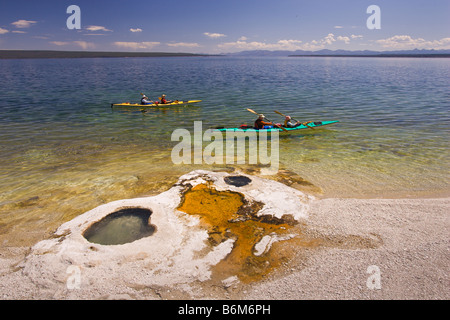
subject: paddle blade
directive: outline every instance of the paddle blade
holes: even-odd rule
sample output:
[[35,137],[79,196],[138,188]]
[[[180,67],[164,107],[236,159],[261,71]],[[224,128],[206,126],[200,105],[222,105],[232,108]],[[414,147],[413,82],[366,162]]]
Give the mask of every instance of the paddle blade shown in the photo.
[[248,111],[255,114],[259,114],[258,113],[251,109],[247,108]]
[[280,112],[276,110],[274,110],[274,112],[280,115],[285,117],[285,115]]

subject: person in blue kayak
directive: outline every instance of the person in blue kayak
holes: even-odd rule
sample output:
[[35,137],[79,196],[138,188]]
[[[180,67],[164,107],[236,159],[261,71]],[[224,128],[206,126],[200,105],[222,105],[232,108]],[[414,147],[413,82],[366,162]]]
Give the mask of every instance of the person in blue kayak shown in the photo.
[[145,95],[143,95],[141,99],[141,104],[144,105],[152,104],[155,103],[151,100]]
[[294,124],[291,120],[291,117],[290,116],[286,116],[285,119],[284,123],[284,127],[291,128],[297,127],[298,126],[302,124],[298,121],[297,120]]
[[273,124],[272,122],[268,122],[264,121],[265,116],[263,114],[259,114],[258,119],[255,121],[254,125],[255,129],[268,129],[273,128]]

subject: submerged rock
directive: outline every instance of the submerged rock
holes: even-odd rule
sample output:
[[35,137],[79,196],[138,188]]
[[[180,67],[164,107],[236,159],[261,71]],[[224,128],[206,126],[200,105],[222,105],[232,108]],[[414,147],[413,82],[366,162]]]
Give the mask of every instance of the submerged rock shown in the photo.
[[[215,274],[219,281],[233,277],[244,279],[243,274],[249,279],[255,274],[261,274],[267,271],[263,266],[274,242],[289,240],[296,235],[289,234],[290,226],[308,217],[309,202],[314,198],[276,181],[242,174],[240,180],[252,183],[234,185],[229,183],[236,174],[198,170],[180,177],[177,183],[167,191],[155,196],[115,201],[93,209],[60,226],[52,238],[37,243],[21,265],[24,273],[34,282],[46,288],[65,286],[69,289],[69,284],[77,283],[79,289],[100,290],[106,285],[125,285],[135,287],[168,286],[208,280]],[[131,207],[150,214],[142,220],[144,233],[136,237],[126,237],[127,241],[102,244],[92,240],[105,218],[117,212],[127,212]],[[113,232],[122,232],[122,225]],[[252,265],[253,269],[247,270],[245,265]],[[77,275],[79,282],[72,282]]]

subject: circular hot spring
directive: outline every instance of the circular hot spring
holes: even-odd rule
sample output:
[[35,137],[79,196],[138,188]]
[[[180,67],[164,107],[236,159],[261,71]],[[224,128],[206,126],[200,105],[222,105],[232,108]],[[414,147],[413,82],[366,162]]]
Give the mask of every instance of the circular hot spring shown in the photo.
[[82,235],[90,242],[106,245],[118,245],[132,242],[141,238],[151,236],[156,231],[156,227],[150,223],[151,210],[144,208],[139,208],[123,208],[108,215],[99,221],[91,225]]
[[234,176],[230,176],[224,177],[224,180],[227,184],[232,185],[237,187],[241,187],[249,184],[252,180],[249,178],[245,176],[240,175],[236,175]]

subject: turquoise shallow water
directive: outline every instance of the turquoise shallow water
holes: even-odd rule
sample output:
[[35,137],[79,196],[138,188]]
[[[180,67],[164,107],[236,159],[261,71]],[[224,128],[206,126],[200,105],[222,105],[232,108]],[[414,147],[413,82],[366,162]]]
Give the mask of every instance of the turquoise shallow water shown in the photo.
[[[246,108],[263,113],[270,119],[282,122],[282,118],[272,111],[277,110],[305,121],[340,120],[338,124],[319,131],[306,131],[294,136],[280,137],[280,166],[296,173],[322,189],[325,196],[354,197],[391,197],[448,195],[450,108],[450,59],[350,58],[265,58],[191,57],[187,58],[150,58],[7,60],[0,61],[0,197],[0,226],[5,244],[19,243],[36,238],[67,220],[102,203],[118,199],[164,191],[182,174],[194,169],[214,169],[218,166],[198,165],[174,165],[170,159],[171,150],[177,143],[170,140],[174,128],[193,130],[194,121],[203,120],[203,130],[215,126],[235,126],[254,123],[254,116]],[[184,108],[153,110],[145,112],[110,109],[111,102],[138,102],[141,91],[154,99],[164,93],[171,99],[202,99],[199,105]]]

